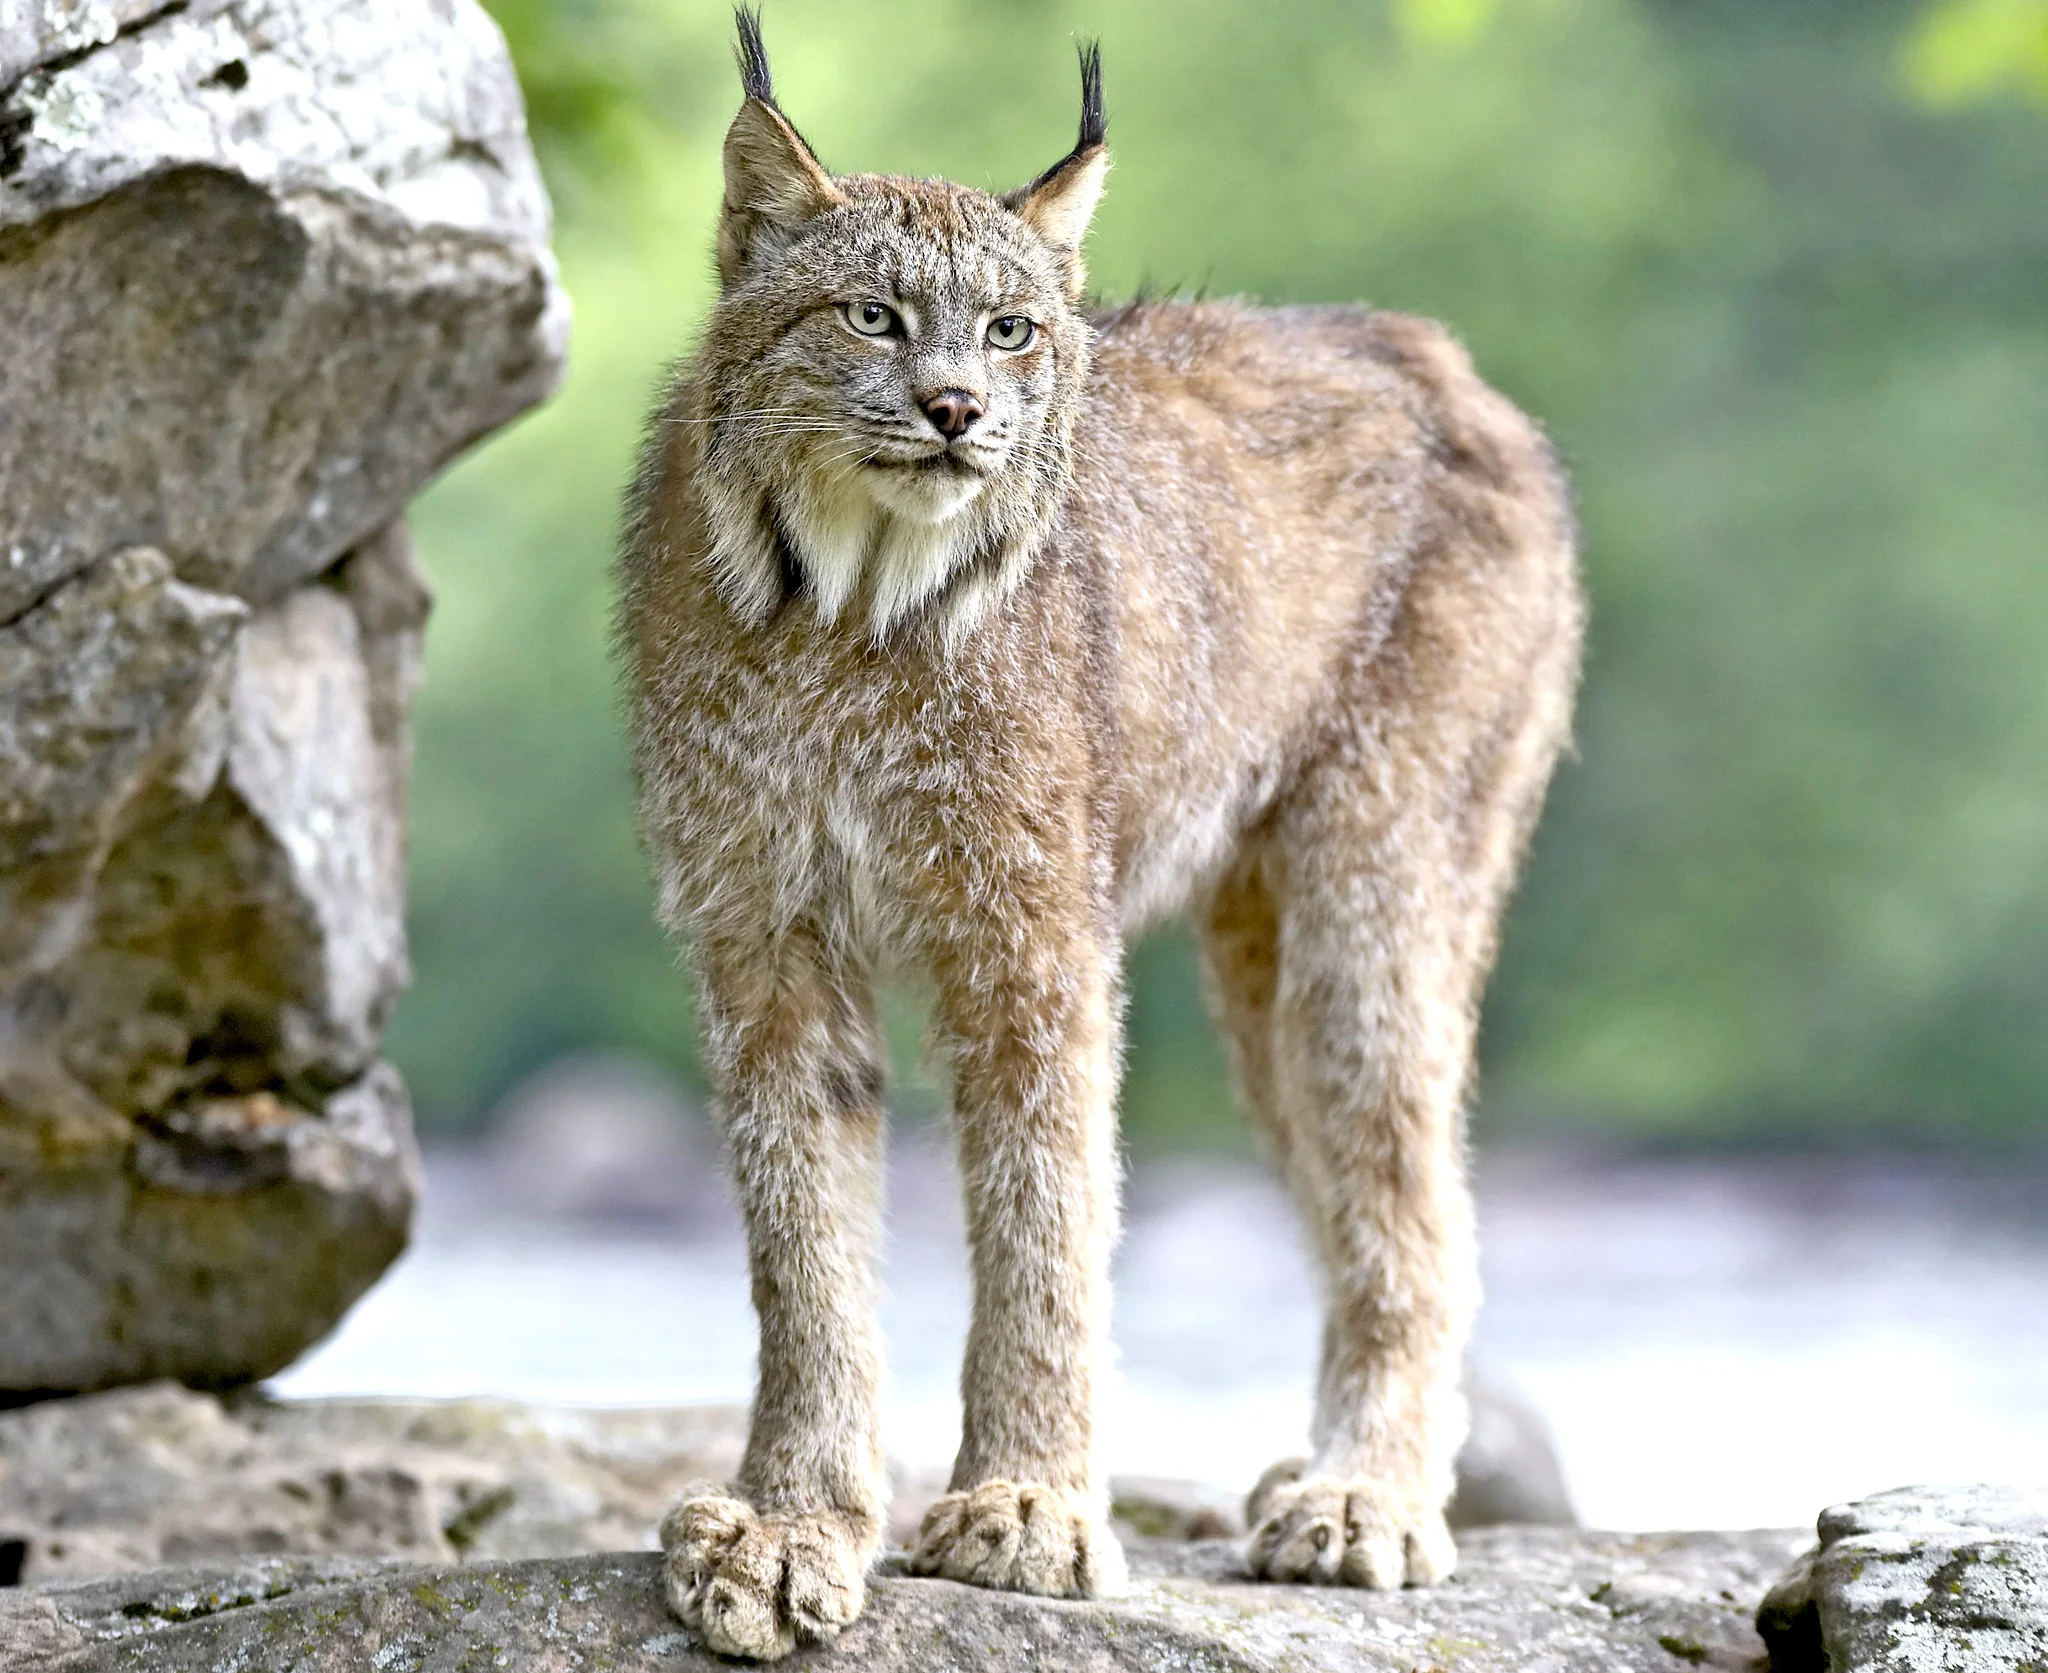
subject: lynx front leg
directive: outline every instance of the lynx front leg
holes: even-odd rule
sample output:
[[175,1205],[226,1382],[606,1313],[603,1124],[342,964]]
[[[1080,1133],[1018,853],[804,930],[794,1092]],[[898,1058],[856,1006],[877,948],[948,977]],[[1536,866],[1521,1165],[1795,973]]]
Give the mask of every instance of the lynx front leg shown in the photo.
[[1114,1080],[1117,1019],[1113,937],[1092,920],[1083,933],[1059,936],[1057,909],[1013,924],[1022,947],[978,947],[939,970],[941,1016],[953,1048],[961,1164],[976,1298],[962,1375],[963,1437],[948,1491],[926,1514],[912,1558],[912,1570],[994,1588],[1054,1596],[1098,1596],[1121,1588],[1123,1555],[1108,1525],[1106,1488],[1096,1460],[1094,1403],[1107,1353],[1110,1254],[1116,1215]]
[[1466,1423],[1458,1375],[1477,1295],[1474,1225],[1462,1161],[1461,1108],[1483,942],[1473,934],[1472,904],[1432,830],[1372,824],[1354,789],[1312,783],[1212,904],[1207,950],[1249,1101],[1270,1136],[1326,1271],[1329,1302],[1311,1435],[1313,1455],[1269,1470],[1247,1505],[1253,1571],[1271,1579],[1390,1587],[1447,1577],[1457,1556],[1443,1516]]
[[747,1230],[753,1295],[760,1331],[757,1384],[748,1445],[733,1489],[704,1485],[687,1490],[662,1526],[670,1605],[715,1653],[767,1660],[836,1634],[863,1605],[865,1568],[880,1542],[884,1486],[877,1413],[879,1361],[875,1292],[883,1063],[864,974],[833,964],[815,939],[797,934],[773,946],[700,945],[700,997],[723,1127]]

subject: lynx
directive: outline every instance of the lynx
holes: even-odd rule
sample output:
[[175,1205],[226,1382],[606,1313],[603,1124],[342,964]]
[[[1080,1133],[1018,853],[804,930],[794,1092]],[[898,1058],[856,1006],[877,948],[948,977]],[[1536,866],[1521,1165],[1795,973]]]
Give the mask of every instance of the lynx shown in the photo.
[[1465,1422],[1458,1370],[1478,1291],[1461,1122],[1479,999],[1506,896],[1569,722],[1582,623],[1569,495],[1550,447],[1433,323],[1359,308],[1158,301],[1085,309],[1082,244],[1108,168],[1098,53],[1083,51],[1080,139],[1053,168],[1003,197],[936,180],[829,174],[777,105],[756,17],[739,14],[743,102],[724,143],[716,308],[658,407],[626,511],[617,624],[660,910],[694,962],[708,1071],[747,1229],[760,1352],[750,1435],[736,1483],[691,1489],[663,1523],[670,1603],[712,1651],[764,1660],[832,1636],[858,1613],[884,1521],[875,1286],[885,1061],[874,984],[893,970],[921,972],[950,1074],[974,1286],[957,1460],[907,1559],[912,1572],[1059,1598],[1113,1592],[1124,1574],[1097,1447],[1119,1175],[1115,1137],[1123,947],[1163,916],[1190,909],[1243,1101],[1297,1200],[1329,1291],[1308,1457],[1269,1470],[1250,1502],[1249,1569],[1266,1579],[1386,1588],[1441,1580],[1457,1555],[1442,1515]]

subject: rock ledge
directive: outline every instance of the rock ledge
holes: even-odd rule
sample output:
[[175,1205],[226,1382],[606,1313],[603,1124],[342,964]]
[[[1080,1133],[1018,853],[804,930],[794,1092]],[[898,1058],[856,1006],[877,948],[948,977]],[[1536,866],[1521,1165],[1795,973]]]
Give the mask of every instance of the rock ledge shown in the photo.
[[[1752,1668],[1761,1650],[1748,1618],[1766,1579],[1804,1538],[1792,1533],[1609,1536],[1564,1530],[1500,1528],[1466,1536],[1460,1576],[1435,1590],[1377,1594],[1247,1583],[1233,1543],[1132,1542],[1133,1589],[1121,1599],[1067,1604],[879,1572],[863,1616],[832,1646],[800,1653],[780,1666],[829,1666],[847,1673],[950,1673],[993,1667],[1063,1673],[1173,1669],[1183,1673],[1395,1673],[1454,1668],[1471,1673],[1682,1673],[1686,1667]],[[686,1673],[734,1665],[699,1651],[664,1608],[659,1556],[638,1553],[453,1567],[275,1559],[224,1567],[161,1570],[21,1593],[0,1604],[0,1663],[17,1673],[190,1673],[230,1668],[302,1673],[441,1673],[504,1666],[532,1673],[602,1668],[614,1673]]]

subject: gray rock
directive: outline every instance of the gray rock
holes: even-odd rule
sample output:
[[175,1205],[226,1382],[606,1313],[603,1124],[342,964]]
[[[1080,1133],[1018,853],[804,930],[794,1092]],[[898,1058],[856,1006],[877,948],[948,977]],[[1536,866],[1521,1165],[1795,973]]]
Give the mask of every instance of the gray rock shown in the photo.
[[322,1335],[403,1248],[419,1181],[404,1084],[380,1063],[311,1114],[264,1092],[185,1104],[117,1150],[100,1147],[0,1173],[0,1358],[10,1387],[21,1390],[66,1389],[173,1375],[191,1382],[229,1385],[281,1368]]
[[402,917],[409,704],[428,599],[400,519],[405,501],[453,452],[543,397],[559,375],[567,308],[547,253],[548,214],[503,39],[474,0],[0,0],[0,1391],[95,1388],[164,1374],[214,1385],[267,1375],[320,1336],[403,1245],[418,1177],[403,1086],[376,1055],[387,1013],[408,976]]
[[0,1543],[15,1541],[18,1575],[32,1582],[86,1577],[163,1564],[270,1554],[396,1556],[431,1561],[519,1558],[655,1548],[657,1520],[685,1483],[734,1474],[745,1436],[745,1408],[713,1405],[646,1410],[547,1408],[500,1401],[276,1401],[250,1395],[227,1400],[162,1383],[35,1405],[0,1414]]
[[470,1153],[477,1181],[496,1216],[608,1223],[667,1224],[680,1232],[720,1216],[726,1205],[724,1171],[717,1162],[709,1127],[686,1102],[671,1077],[652,1064],[621,1052],[586,1052],[555,1059],[519,1082],[493,1111],[485,1142]]
[[[1466,1389],[1472,1428],[1456,1462],[1456,1489],[1446,1517],[1453,1530],[1512,1524],[1577,1526],[1549,1428],[1533,1408],[1497,1384],[1467,1368]],[[1123,1526],[1140,1535],[1185,1540],[1239,1536],[1246,1531],[1243,1497],[1201,1483],[1121,1476],[1112,1481],[1113,1515]]]
[[2048,1490],[1983,1487],[1903,1488],[1825,1510],[1818,1521],[1819,1545],[1799,1558],[1766,1597],[1757,1625],[1770,1647],[1773,1673],[2039,1673],[2048,1668]]
[[[102,814],[114,837],[65,905],[66,941],[44,935],[26,972],[48,1018],[22,1030],[108,1110],[150,1115],[203,1088],[239,1094],[267,1087],[293,1088],[306,1106],[369,1069],[387,1011],[408,977],[403,935],[404,737],[377,737],[371,659],[359,619],[340,587],[301,588],[246,620],[235,645],[223,702],[185,736],[185,757]],[[7,885],[49,895],[36,866],[16,865]],[[366,553],[351,559],[344,574],[374,560]]]
[[[149,22],[156,14],[174,8],[163,0],[0,0],[0,88],[9,87],[30,71],[110,43],[122,33]],[[222,10],[227,0],[200,0],[188,8],[210,14]]]
[[[866,1611],[828,1650],[799,1655],[790,1665],[827,1665],[854,1673],[950,1673],[988,1667],[1108,1673],[1108,1669],[1389,1673],[1455,1666],[1470,1673],[1680,1673],[1688,1666],[1749,1667],[1759,1651],[1745,1612],[1799,1537],[1791,1534],[1608,1536],[1552,1529],[1504,1528],[1464,1536],[1460,1577],[1437,1589],[1380,1594],[1247,1583],[1234,1545],[1132,1542],[1132,1591],[1117,1600],[1057,1602],[903,1577],[888,1566],[872,1581]],[[624,1554],[435,1568],[270,1560],[126,1575],[103,1581],[0,1595],[0,1662],[23,1673],[96,1673],[260,1668],[316,1673],[506,1666],[532,1670],[608,1667],[616,1673],[730,1667],[697,1649],[664,1608],[658,1555]]]
[[1471,1422],[1468,1434],[1457,1460],[1456,1490],[1446,1516],[1453,1530],[1510,1523],[1564,1526],[1578,1525],[1549,1425],[1533,1407],[1487,1377],[1468,1369],[1466,1387]]
[[160,547],[185,581],[262,603],[317,575],[378,528],[457,450],[542,399],[558,379],[567,311],[547,253],[548,206],[523,130],[523,107],[501,37],[474,0],[243,0],[222,6],[40,5],[0,26],[0,64],[44,65],[0,82],[0,502],[0,621],[10,620],[57,585],[120,546]]
[[[747,1413],[739,1404],[625,1409],[549,1407],[494,1400],[276,1400],[253,1394],[222,1399],[166,1383],[0,1411],[0,1543],[13,1542],[16,1575],[34,1581],[80,1578],[180,1561],[278,1553],[401,1556],[425,1560],[511,1559],[657,1547],[657,1520],[685,1484],[733,1476],[745,1441]],[[1113,1513],[1127,1534],[1179,1541],[1234,1537],[1243,1531],[1239,1494],[1192,1482],[1119,1476],[1111,1479]],[[892,1463],[889,1538],[908,1544],[930,1502],[946,1489],[945,1473]],[[162,1170],[183,1165],[168,1153],[149,1164]]]
[[1122,1531],[1145,1538],[1179,1541],[1234,1538],[1244,1533],[1243,1496],[1205,1484],[1166,1478],[1118,1475],[1111,1482],[1111,1515]]
[[248,609],[238,601],[178,583],[161,553],[139,549],[118,553],[0,631],[0,974],[0,982],[45,970],[63,961],[80,935],[91,889],[119,836],[121,815],[155,782],[194,794],[217,775],[232,674],[232,649]]
[[401,529],[351,553],[326,584],[295,590],[263,610],[180,582],[154,549],[122,551],[68,582],[0,634],[0,992],[0,1388],[82,1389],[164,1375],[220,1384],[269,1374],[319,1337],[404,1246],[419,1175],[403,1085],[375,1056],[379,1032],[407,973],[402,923],[406,701],[414,675],[424,600]]

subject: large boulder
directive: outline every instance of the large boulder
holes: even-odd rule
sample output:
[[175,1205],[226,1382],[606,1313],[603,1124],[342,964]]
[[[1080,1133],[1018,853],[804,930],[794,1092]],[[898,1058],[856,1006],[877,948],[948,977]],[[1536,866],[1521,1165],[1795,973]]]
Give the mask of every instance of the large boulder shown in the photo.
[[[1120,1598],[1076,1604],[901,1576],[890,1564],[871,1583],[865,1613],[832,1645],[789,1662],[855,1673],[945,1673],[997,1668],[1044,1673],[1153,1673],[1166,1668],[1210,1673],[1665,1673],[1755,1667],[1761,1649],[1746,1612],[1801,1536],[1781,1533],[1616,1536],[1547,1528],[1500,1528],[1461,1536],[1459,1576],[1441,1587],[1390,1593],[1249,1583],[1235,1544],[1131,1541],[1132,1588]],[[378,1564],[364,1559],[260,1560],[141,1573],[0,1595],[0,1661],[14,1673],[210,1673],[217,1669],[291,1669],[295,1673],[455,1673],[459,1668],[610,1669],[615,1673],[709,1673],[735,1665],[699,1650],[665,1609],[659,1555],[621,1554],[441,1567]]]
[[0,1391],[78,1390],[162,1376],[224,1386],[274,1372],[323,1334],[404,1245],[419,1174],[403,1083],[377,1056],[384,1020],[408,973],[403,931],[406,724],[428,598],[401,521],[404,503],[454,452],[544,397],[559,377],[567,310],[547,251],[548,215],[503,39],[473,0],[47,0],[0,7]]
[[263,603],[314,577],[384,524],[452,453],[540,400],[557,380],[567,312],[545,251],[550,221],[503,38],[474,0],[197,0],[175,5],[46,0],[0,30],[0,573],[0,621],[12,618],[64,580],[126,545],[161,547],[187,582]]
[[1798,1559],[1767,1596],[1757,1618],[1775,1673],[2035,1673],[2048,1668],[2048,1488],[1907,1487],[1827,1509],[1818,1520],[1818,1545]]

